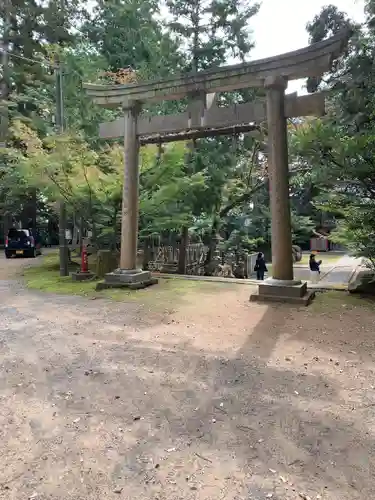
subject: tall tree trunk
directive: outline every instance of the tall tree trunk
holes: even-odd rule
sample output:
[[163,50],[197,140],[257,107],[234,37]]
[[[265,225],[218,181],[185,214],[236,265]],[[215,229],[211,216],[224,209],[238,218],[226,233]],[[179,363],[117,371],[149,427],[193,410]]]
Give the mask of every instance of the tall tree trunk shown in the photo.
[[[68,276],[69,274],[68,267],[70,254],[66,239],[66,232],[67,224],[65,200],[61,197],[59,204],[59,247],[60,269],[60,276]],[[56,88],[55,87],[56,95],[56,122],[58,127],[59,133],[63,133],[64,125],[63,86],[62,85],[62,71],[57,60],[57,64],[55,68]]]
[[[10,70],[8,53],[9,47],[9,38],[11,23],[10,14],[11,0],[3,0],[4,20],[3,24],[2,43],[3,50],[1,58],[2,72],[2,78],[0,82],[0,96],[2,108],[0,114],[0,147],[5,147],[8,135],[8,107],[7,102],[9,94],[9,68]],[[3,227],[4,243],[8,233],[9,228],[12,227],[12,218],[5,208],[3,215],[2,213],[3,221]]]
[[117,207],[114,207],[113,220],[112,225],[113,229],[112,248],[113,251],[117,251],[117,217],[118,211]]
[[8,213],[10,212],[6,212],[3,216],[3,230],[4,238],[3,242],[5,245],[5,240],[8,234],[9,229],[13,226],[13,220],[11,214]]
[[29,192],[25,200],[24,206],[20,216],[22,228],[28,229],[32,229],[34,233],[36,229],[37,205],[37,194],[36,189]]
[[59,210],[60,208],[59,217],[59,245],[60,267],[60,276],[68,276],[69,274],[68,268],[69,258],[69,251],[68,247],[66,243],[66,225],[67,221],[66,216],[66,206],[64,202],[60,202]]
[[142,266],[143,270],[148,270],[150,258],[150,240],[146,236],[143,242],[143,261]]
[[214,215],[210,231],[210,239],[208,247],[208,250],[204,264],[205,271],[205,275],[212,275],[212,270],[210,269],[212,260],[213,260],[214,254],[216,250],[218,240],[217,238],[220,222],[220,217],[216,214]]
[[76,249],[79,237],[79,230],[77,222],[77,217],[75,212],[73,215],[73,225],[72,244],[75,250]]
[[82,253],[83,246],[84,228],[84,220],[83,216],[80,217],[79,230],[79,254],[81,257]]
[[52,246],[53,238],[53,237],[56,233],[56,229],[57,229],[56,225],[56,221],[51,217],[48,219],[47,230],[48,235],[47,244]]
[[[199,10],[200,4],[199,0],[195,0],[195,5],[191,20],[193,25],[193,37],[192,70],[194,74],[198,71],[199,57],[198,48],[199,50]],[[178,274],[186,274],[186,264],[187,248],[189,240],[189,236],[188,227],[182,227],[180,235],[180,243],[178,267]],[[185,168],[188,173],[189,170],[191,158],[196,146],[195,140],[189,142],[187,146],[189,151],[185,158]]]
[[180,236],[181,238],[179,251],[178,272],[178,273],[183,275],[186,274],[186,259],[188,242],[189,238],[189,234],[188,227],[182,227]]
[[3,100],[0,118],[0,147],[5,147],[8,134],[8,119],[9,121],[7,99],[8,101],[10,87],[9,82],[10,82],[9,75],[10,70],[8,53],[9,47],[9,39],[11,24],[10,14],[11,0],[3,0],[4,18],[2,38],[2,47],[3,47],[1,59],[2,71],[2,78],[0,82],[0,92],[1,102]]
[[97,234],[97,229],[96,224],[93,218],[92,221],[92,237],[91,239],[93,247],[94,247],[96,251],[98,247]]

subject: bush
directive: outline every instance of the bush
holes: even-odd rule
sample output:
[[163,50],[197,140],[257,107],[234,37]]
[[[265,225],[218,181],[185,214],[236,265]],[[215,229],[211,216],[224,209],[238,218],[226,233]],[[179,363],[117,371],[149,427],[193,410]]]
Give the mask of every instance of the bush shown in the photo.
[[345,218],[339,222],[338,228],[332,235],[332,241],[343,244],[354,255],[360,257],[364,257],[367,261],[369,267],[375,270],[375,201],[370,201],[364,205],[352,207],[345,210]]

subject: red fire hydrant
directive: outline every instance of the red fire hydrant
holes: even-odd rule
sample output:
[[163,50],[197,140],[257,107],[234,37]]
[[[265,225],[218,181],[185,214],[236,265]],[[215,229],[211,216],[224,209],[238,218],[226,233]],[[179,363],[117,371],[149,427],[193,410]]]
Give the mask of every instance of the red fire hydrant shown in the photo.
[[82,249],[81,260],[81,273],[88,273],[88,260],[87,249],[86,245],[83,245]]

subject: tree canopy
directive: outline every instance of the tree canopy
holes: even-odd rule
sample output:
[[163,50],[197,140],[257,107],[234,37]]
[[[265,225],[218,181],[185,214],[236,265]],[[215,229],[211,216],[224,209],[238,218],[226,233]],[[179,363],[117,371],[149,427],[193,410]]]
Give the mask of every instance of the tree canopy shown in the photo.
[[344,28],[350,27],[353,33],[347,52],[335,67],[333,72],[320,81],[310,82],[310,91],[319,88],[328,90],[328,111],[325,117],[319,120],[305,121],[292,135],[292,153],[296,162],[307,167],[304,176],[298,179],[300,184],[310,188],[312,205],[316,208],[333,214],[337,221],[337,229],[332,235],[332,239],[343,244],[355,253],[375,262],[374,229],[373,221],[375,195],[374,122],[375,87],[372,75],[374,71],[375,41],[372,25],[374,2],[367,2],[367,18],[364,26],[356,25],[342,12],[332,5],[323,9],[307,27],[311,42],[320,41]]

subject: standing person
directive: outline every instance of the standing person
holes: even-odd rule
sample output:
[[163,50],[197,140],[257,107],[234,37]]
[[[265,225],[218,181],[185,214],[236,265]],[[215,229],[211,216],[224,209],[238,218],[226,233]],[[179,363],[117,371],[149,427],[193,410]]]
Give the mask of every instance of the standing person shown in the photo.
[[264,280],[264,276],[265,272],[268,272],[263,254],[261,253],[263,252],[259,252],[257,257],[256,262],[254,269],[255,272],[256,270],[257,276],[257,280]]
[[309,263],[311,280],[313,283],[317,283],[319,281],[320,273],[320,266],[322,263],[322,261],[316,261],[316,258],[314,254],[311,254],[309,259]]

